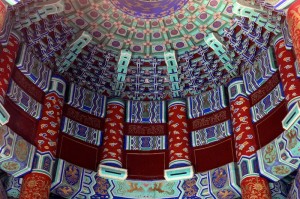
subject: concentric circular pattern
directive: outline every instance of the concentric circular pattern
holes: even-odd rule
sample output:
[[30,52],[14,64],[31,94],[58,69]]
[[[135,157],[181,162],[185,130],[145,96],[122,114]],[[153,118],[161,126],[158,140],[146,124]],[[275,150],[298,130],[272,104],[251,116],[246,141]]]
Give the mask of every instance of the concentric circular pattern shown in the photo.
[[175,12],[183,7],[188,1],[189,0],[134,0],[136,1],[130,0],[111,0],[112,3],[119,9],[125,13],[126,13],[132,16],[142,18],[159,18],[173,14]]
[[98,44],[98,47],[104,50],[109,50],[118,54],[121,49],[130,49],[133,53],[133,58],[149,58],[154,57],[159,58],[163,58],[163,52],[170,49],[176,50],[178,54],[182,54],[188,51],[194,50],[201,45],[205,45],[204,36],[211,32],[216,32],[222,36],[225,28],[229,28],[232,24],[232,1],[210,0],[139,0],[135,1],[129,0],[67,0],[65,3],[65,10],[63,14],[65,23],[72,26],[76,31],[83,30],[88,31],[93,37],[93,42]]
[[[228,82],[235,73],[229,73],[218,55],[205,43],[204,39],[209,33],[213,32],[223,38],[228,51],[234,59],[231,63],[235,69],[248,62],[241,62],[246,58],[252,59],[255,54],[253,50],[262,48],[261,39],[253,41],[253,35],[263,35],[263,42],[268,41],[270,34],[264,31],[252,23],[251,25],[243,19],[233,18],[232,8],[235,1],[227,0],[190,0],[180,9],[174,10],[173,14],[164,17],[144,18],[133,16],[120,10],[111,0],[65,0],[65,11],[57,15],[50,16],[34,26],[22,29],[25,38],[32,50],[33,54],[54,70],[60,67],[59,64],[53,65],[53,61],[60,60],[65,48],[79,31],[84,31],[92,35],[93,39],[80,53],[69,69],[62,74],[67,81],[75,83],[81,86],[108,96],[115,96],[118,55],[122,49],[129,49],[132,53],[122,93],[120,97],[124,99],[145,100],[159,100],[172,98],[172,83],[169,79],[167,67],[164,61],[164,52],[168,50],[175,50],[177,55],[179,80],[179,87],[184,96],[196,95],[202,92],[215,88]],[[234,32],[244,32],[245,39],[241,40],[242,35],[232,41],[231,37]],[[20,10],[16,10],[17,21],[21,23]],[[29,4],[23,7],[34,12],[34,7]],[[44,49],[46,40],[50,48]],[[163,1],[154,0],[159,4]],[[252,38],[248,39],[247,34]],[[246,52],[248,48],[252,50]]]
[[[108,96],[114,96],[115,82],[118,55],[121,49],[128,49],[133,52],[124,84],[124,90],[120,97],[124,99],[147,100],[156,100],[172,98],[172,86],[168,77],[167,67],[164,61],[164,52],[171,49],[176,51],[180,74],[180,88],[183,92],[183,96],[195,95],[223,84],[231,77],[220,60],[204,41],[205,36],[213,31],[222,37],[225,28],[230,28],[233,22],[232,1],[210,0],[190,0],[180,9],[166,17],[148,19],[132,16],[120,10],[109,0],[65,0],[65,10],[58,17],[54,16],[43,20],[42,28],[37,29],[33,26],[23,31],[27,36],[30,46],[34,45],[35,54],[43,60],[48,60],[50,65],[50,58],[59,59],[60,55],[64,49],[56,49],[63,46],[72,39],[72,36],[81,31],[85,31],[94,37],[91,43],[83,49],[69,69],[62,74],[68,81],[73,82],[81,86]],[[43,42],[45,33],[38,33],[39,29],[55,32],[55,34],[47,34],[53,36],[51,40],[47,36],[48,40],[58,53],[46,52],[42,49],[43,45],[38,44]],[[54,22],[58,22],[61,16],[60,27],[53,26]],[[39,39],[31,39],[32,34],[39,35]],[[58,65],[51,67],[56,71]],[[139,61],[141,68],[137,68]]]

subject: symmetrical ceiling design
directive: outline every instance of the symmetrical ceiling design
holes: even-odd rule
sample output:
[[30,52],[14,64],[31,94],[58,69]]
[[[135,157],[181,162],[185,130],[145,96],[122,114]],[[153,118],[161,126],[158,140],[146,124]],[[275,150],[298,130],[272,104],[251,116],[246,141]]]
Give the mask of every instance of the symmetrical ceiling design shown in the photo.
[[[195,95],[227,83],[233,77],[239,74],[244,65],[251,64],[259,52],[266,50],[276,31],[273,32],[262,25],[243,17],[236,16],[233,12],[233,6],[236,1],[206,0],[170,0],[166,1],[156,0],[123,1],[117,0],[61,0],[57,2],[64,6],[58,14],[50,15],[40,20],[35,19],[35,13],[39,13],[40,3],[29,1],[18,4],[12,8],[16,22],[15,28],[22,32],[25,40],[29,47],[37,57],[54,71],[64,76],[67,80],[89,89],[111,97],[121,97],[125,99],[146,100],[158,100],[179,97],[173,93],[180,91],[180,97]],[[282,14],[268,8],[265,2],[251,3],[262,11],[256,15],[276,30],[280,27]],[[168,66],[164,59],[164,53],[175,50],[176,54],[177,69],[176,74],[176,82],[171,81]],[[121,50],[127,50],[131,52],[131,57],[125,74],[117,73]],[[80,36],[87,36],[88,42],[76,50],[72,50],[72,46]],[[32,17],[28,22],[27,15]]]
[[[65,1],[64,22],[72,26],[75,31],[86,30],[93,36],[95,43],[98,43],[100,48],[117,52],[122,49],[130,49],[133,53],[133,57],[149,58],[152,57],[163,57],[163,52],[170,49],[174,49],[180,52],[190,51],[196,49],[201,43],[207,33],[213,31],[222,34],[225,27],[230,27],[232,19],[232,3],[228,1],[206,0],[202,1],[190,0],[180,1],[176,0],[170,1],[141,1],[129,3],[133,1],[116,1],[100,0],[82,1],[84,0]],[[163,8],[160,4],[164,4]],[[184,8],[180,8],[185,4]]]

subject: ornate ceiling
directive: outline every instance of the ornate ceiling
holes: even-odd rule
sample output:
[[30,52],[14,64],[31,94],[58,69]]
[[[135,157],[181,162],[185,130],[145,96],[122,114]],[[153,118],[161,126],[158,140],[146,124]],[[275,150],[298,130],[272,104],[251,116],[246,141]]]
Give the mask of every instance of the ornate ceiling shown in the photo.
[[[153,100],[166,99],[174,97],[174,82],[170,81],[167,64],[164,59],[164,52],[172,50],[176,52],[178,66],[177,70],[178,86],[177,91],[181,91],[181,97],[198,94],[226,83],[234,76],[238,75],[244,66],[251,64],[260,51],[267,48],[274,34],[263,27],[243,17],[233,15],[233,5],[235,1],[227,0],[223,1],[219,0],[140,0],[136,1],[124,0],[60,0],[64,6],[63,11],[39,20],[31,20],[29,25],[24,22],[29,16],[39,13],[41,3],[26,1],[11,8],[16,21],[15,28],[21,31],[27,44],[38,60],[49,66],[52,70],[61,74],[68,80],[90,89],[112,97],[121,97],[126,99],[145,100]],[[91,41],[73,56],[73,61],[67,60],[68,66],[64,68],[66,61],[66,56],[78,34],[83,32],[91,36]],[[269,9],[264,2],[252,4],[260,7],[260,16],[277,29],[281,23],[281,14]],[[123,82],[119,82],[117,72],[120,52],[125,49],[129,50],[132,54]],[[212,34],[222,47],[222,53],[204,40]]]
[[114,0],[110,1],[100,0],[80,0],[70,1],[65,1],[64,21],[77,31],[81,30],[85,30],[92,34],[94,42],[99,44],[102,49],[109,50],[117,53],[120,49],[130,49],[133,53],[133,57],[140,57],[144,58],[157,57],[162,58],[164,51],[171,49],[177,50],[180,53],[196,49],[201,43],[208,32],[217,32],[223,35],[223,29],[230,27],[232,19],[232,3],[228,1],[205,0],[205,1],[192,0],[188,1],[173,0],[165,1],[136,1],[132,4],[133,1],[122,1]]

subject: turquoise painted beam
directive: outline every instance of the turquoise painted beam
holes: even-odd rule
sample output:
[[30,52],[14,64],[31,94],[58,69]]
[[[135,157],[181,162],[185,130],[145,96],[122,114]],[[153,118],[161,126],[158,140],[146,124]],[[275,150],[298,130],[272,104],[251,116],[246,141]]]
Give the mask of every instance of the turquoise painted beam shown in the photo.
[[179,78],[178,66],[176,57],[175,52],[174,50],[170,50],[165,52],[164,51],[164,56],[167,67],[167,71],[169,76],[169,81],[170,79],[172,93],[173,97],[180,97],[181,90],[179,84],[180,83]]
[[70,46],[66,49],[58,60],[57,64],[59,67],[58,72],[61,73],[62,73],[68,70],[73,62],[77,57],[85,46],[86,46],[92,41],[92,37],[89,33],[85,31],[80,31],[75,37],[70,44]]
[[115,86],[114,84],[115,96],[120,96],[121,94],[124,89],[125,81],[129,64],[132,56],[132,52],[126,49],[122,49],[124,50],[121,50],[118,63],[117,66],[117,80]]
[[230,73],[232,72],[234,68],[231,64],[231,59],[229,55],[230,54],[227,54],[228,51],[226,47],[224,42],[222,40],[219,35],[213,32],[210,32],[204,39],[205,43],[212,49],[213,49],[215,53],[219,58],[224,65],[224,68]]

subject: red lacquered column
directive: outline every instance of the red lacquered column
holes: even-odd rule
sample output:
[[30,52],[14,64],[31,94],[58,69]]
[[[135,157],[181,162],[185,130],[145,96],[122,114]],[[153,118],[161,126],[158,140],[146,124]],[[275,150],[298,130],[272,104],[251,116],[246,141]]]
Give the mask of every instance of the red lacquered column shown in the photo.
[[292,108],[292,107],[296,102],[300,100],[300,80],[298,77],[297,79],[297,74],[295,66],[295,62],[296,60],[292,51],[286,49],[285,44],[283,37],[279,37],[275,42],[275,53],[278,66],[285,96],[287,103],[288,109]]
[[164,176],[167,181],[176,180],[188,179],[193,177],[194,173],[193,168],[191,164],[191,159],[189,149],[189,141],[190,136],[188,130],[187,116],[186,107],[186,101],[182,99],[173,99],[168,102],[168,132],[169,148],[168,146],[169,154],[169,169],[164,170]]
[[252,165],[257,165],[257,160],[256,156],[257,144],[255,138],[254,128],[253,128],[250,111],[250,103],[245,91],[242,78],[236,78],[230,81],[228,88],[229,94],[231,115],[235,142],[236,153],[241,180],[241,184],[242,196],[243,199],[258,198],[263,199],[271,199],[270,189],[268,183],[268,181],[264,178],[259,176],[258,168]]
[[125,111],[125,106],[124,101],[117,99],[110,99],[107,103],[107,112],[105,121],[104,140],[103,144],[100,164],[98,170],[98,175],[104,178],[119,180],[125,180],[127,177],[127,169],[122,168],[123,166],[123,143],[124,135]]
[[14,34],[10,34],[9,41],[7,46],[0,48],[3,48],[1,52],[0,53],[0,103],[3,104],[4,100],[8,87],[12,72],[13,69],[15,65],[15,62],[17,55],[19,47],[19,39]]
[[112,99],[113,100],[108,100],[107,105],[107,112],[105,122],[104,138],[102,155],[100,164],[116,167],[122,168],[123,164],[122,156],[123,146],[123,133],[125,117],[125,106],[124,102],[120,100]]
[[168,125],[169,153],[169,168],[175,168],[179,167],[190,166],[191,164],[189,150],[189,136],[187,124],[186,108],[186,104],[184,100],[176,99],[171,101],[170,101],[168,105]]
[[300,0],[296,0],[289,8],[287,14],[287,21],[290,34],[292,39],[294,51],[296,55],[296,59],[300,62],[300,36],[299,38],[300,32]]
[[60,123],[62,115],[62,111],[64,100],[64,96],[66,88],[66,83],[59,77],[56,76],[51,78],[51,87],[49,91],[45,96],[43,107],[42,117],[39,123],[36,136],[35,142],[37,149],[36,155],[38,160],[31,173],[26,175],[23,180],[20,196],[20,199],[44,199],[49,198],[51,182],[52,173],[56,152],[58,135],[60,127]]

